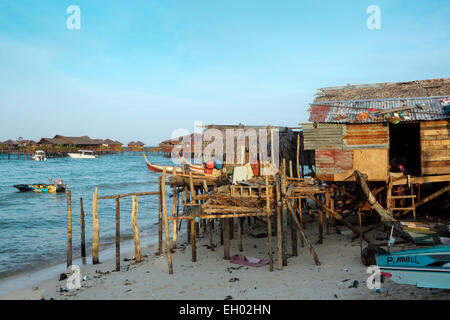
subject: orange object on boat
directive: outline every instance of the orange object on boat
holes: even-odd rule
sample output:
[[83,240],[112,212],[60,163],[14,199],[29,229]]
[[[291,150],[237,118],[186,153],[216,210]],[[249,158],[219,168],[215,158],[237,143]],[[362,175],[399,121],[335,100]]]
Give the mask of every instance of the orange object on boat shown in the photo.
[[204,172],[207,174],[212,174],[213,170],[214,169],[205,168]]
[[260,175],[260,173],[259,160],[257,160],[257,162],[253,164],[251,164],[252,169],[253,173],[253,175],[258,176]]

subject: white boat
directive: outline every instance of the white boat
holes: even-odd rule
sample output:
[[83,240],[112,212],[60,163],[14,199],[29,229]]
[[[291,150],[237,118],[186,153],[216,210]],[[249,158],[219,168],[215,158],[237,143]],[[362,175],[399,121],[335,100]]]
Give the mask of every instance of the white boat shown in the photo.
[[43,161],[47,160],[46,156],[44,151],[40,150],[37,150],[33,156],[33,160],[38,161]]
[[80,150],[76,153],[68,153],[68,156],[72,158],[79,159],[94,159],[99,157],[93,153],[95,152],[88,150]]

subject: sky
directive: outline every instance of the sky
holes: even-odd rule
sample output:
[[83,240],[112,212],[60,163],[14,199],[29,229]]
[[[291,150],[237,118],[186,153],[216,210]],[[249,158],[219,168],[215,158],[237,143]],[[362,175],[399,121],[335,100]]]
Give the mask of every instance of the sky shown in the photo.
[[[109,138],[126,143],[138,139],[151,146],[169,138],[176,129],[194,130],[194,121],[209,124],[275,125],[293,127],[308,120],[307,109],[318,88],[355,84],[420,80],[450,76],[450,1],[384,1],[346,0],[338,1],[266,0],[136,0],[132,1],[94,0],[0,0],[0,141],[21,137],[34,140],[59,134],[69,136],[88,135],[93,138]],[[369,29],[366,22],[373,14],[366,11],[371,4],[380,8],[380,29]],[[73,12],[66,13],[71,4],[80,8],[80,29],[68,29],[66,20],[73,21]]]

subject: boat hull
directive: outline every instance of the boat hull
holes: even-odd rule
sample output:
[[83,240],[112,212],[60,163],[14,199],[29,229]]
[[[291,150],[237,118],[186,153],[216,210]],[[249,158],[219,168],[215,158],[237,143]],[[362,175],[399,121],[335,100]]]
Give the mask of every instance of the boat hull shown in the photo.
[[428,248],[415,249],[385,254],[376,255],[377,264],[381,271],[392,280],[397,283],[402,284],[414,285],[418,287],[446,289],[450,289],[450,245],[441,245]]

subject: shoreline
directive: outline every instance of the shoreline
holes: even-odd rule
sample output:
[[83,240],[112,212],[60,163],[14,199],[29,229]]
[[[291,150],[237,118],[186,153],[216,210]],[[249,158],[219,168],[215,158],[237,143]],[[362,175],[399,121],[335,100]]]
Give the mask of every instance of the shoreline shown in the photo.
[[[166,255],[156,256],[157,243],[141,245],[142,260],[139,264],[132,260],[133,251],[121,254],[121,271],[115,272],[115,258],[107,259],[104,252],[100,257],[101,264],[96,265],[88,264],[81,266],[82,277],[87,276],[87,281],[82,281],[80,290],[66,290],[66,281],[58,281],[60,276],[42,282],[36,287],[28,287],[5,294],[0,295],[0,299],[39,299],[84,300],[110,299],[201,300],[221,300],[225,299],[254,300],[301,300],[317,299],[324,300],[442,300],[450,300],[450,290],[418,288],[414,286],[400,285],[385,279],[380,294],[366,287],[367,276],[366,267],[361,263],[359,240],[351,241],[350,236],[339,233],[335,227],[330,227],[330,234],[325,236],[323,245],[317,244],[317,225],[308,221],[305,231],[321,262],[321,266],[316,266],[309,250],[305,247],[298,246],[298,256],[292,256],[290,245],[288,247],[288,265],[281,270],[277,269],[276,252],[274,256],[274,271],[270,273],[268,264],[257,268],[235,264],[223,259],[223,247],[219,242],[220,236],[218,228],[214,228],[214,242],[217,247],[213,250],[207,248],[209,242],[208,235],[200,232],[200,237],[197,241],[197,262],[192,262],[190,245],[185,242],[185,234],[181,233],[175,250],[172,255],[174,274],[169,276]],[[264,224],[259,223],[249,228],[245,223],[243,236],[244,252],[239,252],[236,236],[231,242],[231,256],[238,254],[267,259],[267,238],[253,237],[267,228]],[[375,231],[370,234],[375,237],[380,235]],[[275,239],[273,243],[275,249]]]
[[[66,259],[65,261],[58,263],[45,262],[40,270],[38,266],[33,266],[32,270],[26,270],[18,271],[18,273],[4,278],[0,280],[0,301],[4,295],[5,296],[17,291],[22,290],[28,287],[35,287],[52,279],[58,277],[62,273],[67,273]],[[100,263],[101,265],[103,259],[105,261],[115,260],[115,243],[109,243],[99,251]],[[121,242],[121,256],[134,256],[134,241],[132,237]],[[88,265],[92,265],[92,255],[90,254],[86,256],[84,264],[81,256],[74,257],[72,264],[77,265],[83,268]],[[151,236],[141,238],[141,246],[149,246],[155,244],[158,240],[157,236],[153,235]]]

